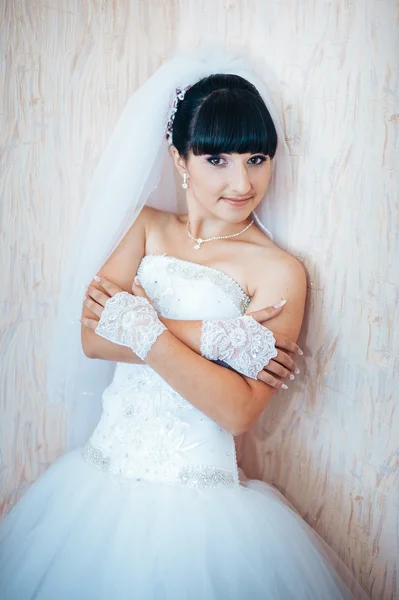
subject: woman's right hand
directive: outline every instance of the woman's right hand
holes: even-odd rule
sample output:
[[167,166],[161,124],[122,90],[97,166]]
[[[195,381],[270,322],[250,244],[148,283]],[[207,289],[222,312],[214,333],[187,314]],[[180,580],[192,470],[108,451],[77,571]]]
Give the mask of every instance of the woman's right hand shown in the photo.
[[[298,345],[284,336],[272,333],[276,340],[275,346],[278,353],[276,357],[270,361],[258,375],[257,379],[277,389],[287,389],[288,387],[283,380],[286,379],[293,380],[300,372],[290,354],[304,355]],[[279,315],[284,307],[284,305],[278,307],[270,306],[251,313],[247,311],[246,315],[252,317],[259,323],[267,327],[267,321]]]

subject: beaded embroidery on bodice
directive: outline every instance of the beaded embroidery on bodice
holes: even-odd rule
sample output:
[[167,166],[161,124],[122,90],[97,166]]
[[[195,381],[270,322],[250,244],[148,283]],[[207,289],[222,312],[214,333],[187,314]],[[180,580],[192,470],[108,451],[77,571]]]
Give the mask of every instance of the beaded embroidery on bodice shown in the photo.
[[[84,449],[83,454],[88,461],[124,483],[144,479],[160,483],[188,485],[195,487],[215,487],[221,485],[235,485],[239,483],[234,440],[232,435],[193,406],[171,388],[159,375],[146,365],[132,365],[124,363],[117,363],[113,381],[105,390],[102,397],[103,411],[100,421]],[[152,301],[159,315],[168,318],[185,320],[198,319],[204,320],[233,318],[244,314],[250,300],[238,283],[221,271],[165,255],[148,255],[142,259],[138,272],[141,284]]]

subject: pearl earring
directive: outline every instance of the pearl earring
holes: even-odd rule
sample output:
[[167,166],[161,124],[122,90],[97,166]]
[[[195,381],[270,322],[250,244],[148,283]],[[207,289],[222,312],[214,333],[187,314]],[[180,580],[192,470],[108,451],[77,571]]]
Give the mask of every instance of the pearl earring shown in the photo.
[[187,179],[187,175],[188,174],[184,173],[183,178],[182,188],[185,190],[189,189],[188,188]]

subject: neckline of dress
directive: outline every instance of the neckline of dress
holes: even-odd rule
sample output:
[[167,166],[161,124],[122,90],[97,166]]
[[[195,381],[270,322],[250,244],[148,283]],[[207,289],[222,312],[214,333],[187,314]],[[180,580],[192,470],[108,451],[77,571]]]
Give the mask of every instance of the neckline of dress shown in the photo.
[[249,300],[251,300],[251,298],[245,291],[239,283],[232,277],[223,271],[219,269],[184,259],[171,255],[166,254],[168,253],[156,254],[152,253],[144,256],[142,260],[153,257],[158,257],[165,258],[184,263],[191,265],[195,267],[219,274],[223,276],[237,287],[244,296]]

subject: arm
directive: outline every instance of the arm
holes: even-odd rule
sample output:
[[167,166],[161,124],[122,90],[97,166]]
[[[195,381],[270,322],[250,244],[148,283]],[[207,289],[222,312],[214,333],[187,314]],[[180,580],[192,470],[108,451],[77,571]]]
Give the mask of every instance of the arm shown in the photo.
[[[141,260],[145,254],[145,241],[148,237],[153,221],[160,218],[160,212],[148,207],[144,207],[133,225],[98,273],[98,275],[109,279],[121,290],[131,292],[134,280]],[[144,362],[127,347],[109,341],[95,334],[94,330],[82,325],[81,332],[81,343],[86,357],[135,364],[144,364]],[[180,321],[161,318],[162,322],[180,339],[192,349],[199,353],[199,340],[201,325],[201,321]],[[94,280],[90,283],[88,296],[83,304],[82,313],[82,320],[91,319],[98,320],[98,316],[95,312],[96,291],[101,291],[101,286]]]
[[[121,290],[141,295],[144,290],[133,283],[138,267],[145,252],[146,241],[150,234],[151,228],[155,223],[158,227],[167,226],[165,214],[149,207],[144,207],[135,222],[99,272],[100,276],[110,280]],[[113,342],[95,334],[94,329],[83,325],[90,320],[98,320],[98,315],[96,302],[101,291],[101,287],[94,279],[89,287],[88,295],[83,305],[81,339],[83,350],[87,357],[126,363],[143,364],[142,360],[129,348]],[[258,379],[275,388],[286,387],[281,380],[290,376],[292,372],[297,372],[295,363],[285,351],[285,349],[295,353],[298,349],[291,339],[276,337],[277,357],[269,362],[266,369],[258,374]],[[183,321],[160,318],[171,333],[197,354],[201,354],[201,321]],[[281,310],[270,307],[259,311],[253,315],[258,322],[265,321],[276,316]],[[229,366],[222,362],[223,367]]]
[[[125,291],[131,292],[132,284],[141,260],[145,253],[145,241],[149,233],[152,221],[156,216],[157,211],[148,207],[144,207],[135,222],[99,272],[99,276],[108,277],[120,288]],[[81,343],[85,355],[90,358],[100,358],[111,361],[143,364],[143,361],[128,348],[118,345],[96,335],[93,330],[83,325],[85,319],[98,318],[90,309],[91,303],[86,299],[83,305],[82,314]],[[90,285],[93,289],[101,290],[101,286],[94,279]]]
[[[273,395],[275,390],[262,382],[247,378],[218,366],[203,358],[180,341],[169,331],[165,331],[154,343],[146,358],[146,362],[181,395],[205,414],[235,435],[241,434],[248,429],[257,418]],[[290,263],[285,266],[280,259],[274,278],[273,293],[287,296],[294,309],[289,311],[286,320],[279,316],[280,326],[271,327],[272,330],[283,330],[296,339],[299,332],[303,314],[304,299],[306,292],[306,280],[301,263],[290,257]],[[261,288],[256,292],[253,302],[253,309],[267,297],[267,292]],[[101,283],[104,289],[112,296],[120,291],[110,282],[102,279]]]
[[[275,267],[270,269],[269,275],[266,281],[260,281],[259,287],[256,291],[249,308],[250,312],[257,311],[260,307],[268,305],[275,300],[276,295],[288,300],[283,310],[274,318],[267,321],[267,326],[273,333],[275,337],[284,336],[293,342],[297,342],[303,321],[307,289],[306,271],[302,263],[293,256],[286,254],[284,259],[276,263]],[[247,382],[251,389],[252,395],[252,401],[245,404],[243,409],[244,417],[244,430],[248,430],[258,418],[269,401],[277,390],[261,384],[261,382],[246,378]],[[269,281],[273,281],[273,286],[270,286]]]
[[[148,354],[146,362],[180,394],[196,407],[228,430],[234,435],[238,435],[248,430],[257,419],[276,391],[263,383],[224,369],[199,356],[174,336],[170,331],[166,331],[157,340]],[[306,296],[306,277],[303,265],[292,256],[287,255],[284,259],[279,261],[276,267],[274,276],[268,277],[274,282],[272,291],[268,282],[264,282],[255,293],[250,310],[255,310],[272,302],[270,292],[275,297],[280,295],[288,300],[284,310],[274,319],[268,320],[268,327],[276,334],[284,335],[295,342],[298,338],[302,323]]]
[[[288,353],[302,354],[302,352],[294,342],[283,336],[276,334],[274,345],[278,354],[264,364],[263,368],[255,378],[277,389],[281,387],[287,388],[282,379],[294,378],[293,373],[298,374],[299,372],[294,361]],[[163,318],[158,316],[158,320],[174,334],[181,341],[195,352],[203,356],[202,349],[203,329],[204,321],[198,320],[174,320]],[[104,291],[89,285],[88,294],[85,304],[92,312],[95,318],[91,319],[85,318],[83,322],[85,326],[90,327],[98,335],[97,326],[108,299],[124,290],[103,276],[100,281]],[[99,343],[97,348],[98,354],[94,354],[95,339],[93,339],[91,357],[122,362],[136,362],[140,360],[131,357],[130,349],[134,355],[134,349],[127,345],[122,347],[116,339],[112,339],[105,335],[106,343],[102,348]],[[267,332],[266,322],[276,317],[283,308],[281,304],[276,306],[272,306],[250,313],[251,317],[257,322],[259,327],[264,326]],[[226,359],[230,352],[223,344],[224,359],[228,361],[216,360],[217,356],[212,356],[212,362],[239,372],[244,375],[250,375],[237,368],[234,363]],[[143,288],[139,284],[136,276],[132,288],[133,296],[145,298],[151,303]],[[218,343],[222,343],[219,330],[212,342],[218,339]],[[211,348],[207,346],[207,351],[217,352],[217,348],[212,344]],[[235,355],[241,366],[247,368],[246,363],[241,364],[239,356]],[[226,325],[226,334],[231,330],[227,320]],[[211,357],[205,354],[205,358],[210,359]],[[229,355],[231,361],[234,355]],[[103,339],[101,333],[98,338]],[[208,329],[206,336],[210,333]],[[235,332],[231,331],[233,337]]]
[[[276,391],[260,381],[252,380],[210,362],[189,348],[168,330],[158,338],[145,361],[156,371],[179,393],[200,410],[234,434],[241,433],[249,428]],[[146,207],[101,270],[99,275],[110,276],[124,291],[129,291],[141,260],[145,253],[145,243],[153,222],[162,219],[162,213]],[[82,327],[82,344],[86,356],[119,361],[123,354],[126,362],[141,362],[129,349],[100,338],[90,327]],[[298,292],[298,278],[293,277],[289,278],[288,284],[278,271],[273,279],[273,302],[276,297],[284,296],[295,304],[301,296]],[[255,292],[252,309],[263,301],[262,290]],[[93,316],[86,305],[83,310],[82,324]],[[295,336],[299,334],[300,322],[293,329]],[[287,308],[284,307],[283,316],[278,317],[280,322],[284,317]]]

